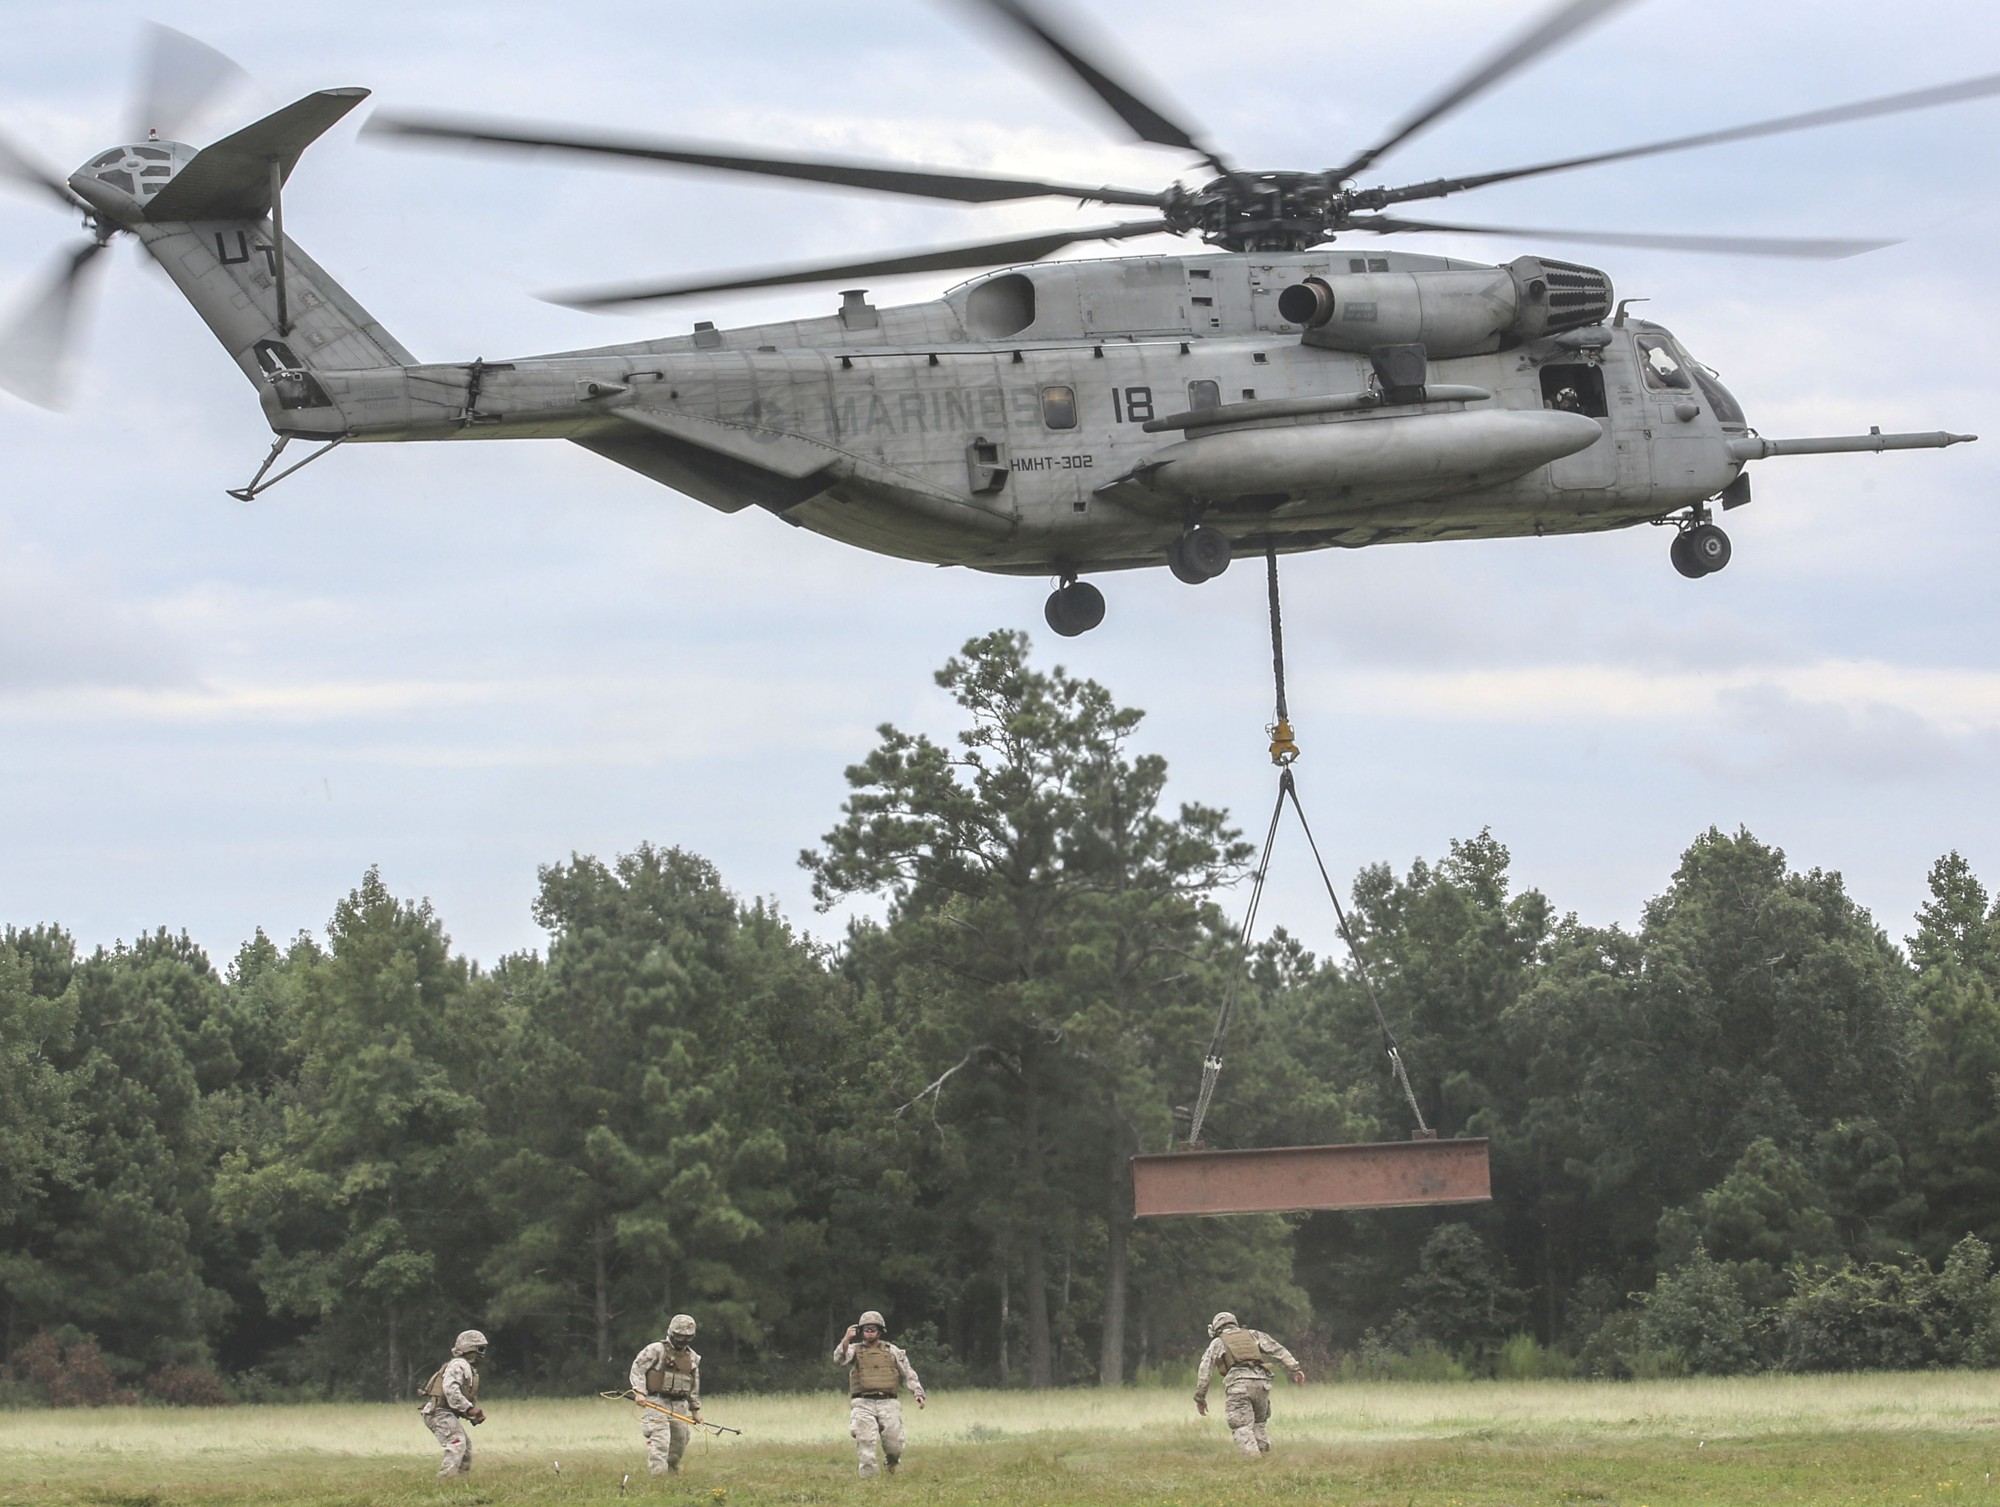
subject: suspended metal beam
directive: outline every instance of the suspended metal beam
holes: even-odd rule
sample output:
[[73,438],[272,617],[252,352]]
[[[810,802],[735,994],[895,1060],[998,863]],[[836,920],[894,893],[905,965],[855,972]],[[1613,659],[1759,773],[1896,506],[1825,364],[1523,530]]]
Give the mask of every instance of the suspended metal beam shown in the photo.
[[1487,1139],[1470,1138],[1307,1147],[1187,1152],[1132,1157],[1136,1216],[1141,1217],[1377,1208],[1490,1201],[1491,1194]]

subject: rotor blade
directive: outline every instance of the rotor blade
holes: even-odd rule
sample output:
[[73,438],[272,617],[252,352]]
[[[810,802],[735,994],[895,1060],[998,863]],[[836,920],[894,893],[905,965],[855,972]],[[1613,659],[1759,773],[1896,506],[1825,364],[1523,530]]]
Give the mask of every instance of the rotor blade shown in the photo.
[[72,334],[76,307],[83,288],[85,271],[110,242],[94,239],[65,254],[54,279],[32,298],[0,337],[0,387],[35,405],[52,409],[61,406],[73,353]]
[[1169,230],[1164,219],[1085,228],[883,257],[855,263],[827,264],[770,270],[693,283],[633,285],[553,295],[550,301],[578,308],[596,308],[689,295],[920,272],[983,267],[1040,260],[1074,243],[1096,240],[1120,240]]
[[81,209],[88,208],[67,186],[63,179],[4,137],[0,135],[0,176],[42,189],[56,196],[66,208]]
[[962,4],[974,5],[999,14],[1035,39],[1071,71],[1143,141],[1189,150],[1200,154],[1220,171],[1228,172],[1227,164],[1186,126],[1180,124],[1113,77],[1022,0],[961,0]]
[[178,141],[209,103],[230,85],[248,77],[238,64],[210,46],[171,28],[150,21],[146,26],[140,82],[129,124],[132,141],[144,140],[149,132],[157,131],[161,138]]
[[1535,238],[1560,242],[1685,252],[1827,260],[1842,259],[1896,245],[1899,241],[1828,238],[1782,238],[1578,231],[1532,228],[1481,226],[1410,220],[1384,215],[1352,217],[1347,228],[1381,233],[1447,233]]
[[1386,139],[1367,149],[1330,174],[1337,182],[1352,178],[1399,145],[1552,48],[1568,40],[1633,0],[1566,0],[1522,36],[1471,71],[1400,124]]
[[755,156],[702,143],[602,134],[453,117],[398,115],[378,112],[363,126],[363,134],[528,149],[552,149],[665,164],[770,176],[942,200],[977,203],[1057,197],[1082,201],[1156,207],[1164,203],[1164,194],[1107,187],[1092,188],[1026,179],[992,177],[924,167]]
[[1515,169],[1444,179],[1380,192],[1379,203],[1394,203],[1435,197],[1496,183],[1605,163],[1781,134],[2000,95],[2000,73],[1958,82],[1712,131]]

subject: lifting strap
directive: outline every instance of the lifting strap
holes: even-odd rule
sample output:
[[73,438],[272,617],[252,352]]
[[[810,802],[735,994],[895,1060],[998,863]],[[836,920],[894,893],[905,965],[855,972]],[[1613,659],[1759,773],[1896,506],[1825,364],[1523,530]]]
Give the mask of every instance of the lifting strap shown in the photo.
[[1205,1054],[1201,1084],[1192,1116],[1188,1142],[1198,1147],[1222,1064],[1223,1052],[1243,974],[1247,972],[1249,945],[1264,890],[1279,823],[1288,798],[1303,831],[1335,913],[1339,929],[1378,1022],[1386,1055],[1417,1126],[1417,1138],[1433,1138],[1413,1091],[1398,1043],[1388,1024],[1363,955],[1299,801],[1291,765],[1299,757],[1286,703],[1276,545],[1268,541],[1266,551],[1276,704],[1274,725],[1270,728],[1272,760],[1280,769],[1278,792],[1239,936],[1244,965],[1231,972],[1212,1038]]

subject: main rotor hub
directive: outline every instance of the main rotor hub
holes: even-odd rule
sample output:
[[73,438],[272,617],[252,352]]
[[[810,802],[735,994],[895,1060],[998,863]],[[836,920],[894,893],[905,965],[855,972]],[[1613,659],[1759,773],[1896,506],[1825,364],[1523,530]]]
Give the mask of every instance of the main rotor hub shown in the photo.
[[1204,241],[1232,252],[1261,251],[1301,251],[1325,242],[1346,224],[1348,197],[1340,183],[1325,173],[1285,172],[1253,173],[1239,172],[1214,179],[1193,192],[1183,194],[1167,206],[1168,219],[1178,231],[1198,231]]

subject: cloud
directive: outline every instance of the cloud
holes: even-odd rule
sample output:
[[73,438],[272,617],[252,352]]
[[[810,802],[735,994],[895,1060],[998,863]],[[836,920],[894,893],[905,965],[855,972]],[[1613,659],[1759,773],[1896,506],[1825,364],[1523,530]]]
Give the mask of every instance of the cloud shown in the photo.
[[40,551],[0,535],[0,699],[87,687],[100,691],[155,691],[185,683],[190,673],[186,646],[155,609],[118,600],[111,582],[56,564]]
[[1799,784],[1904,783],[1933,774],[1958,772],[1973,761],[1974,752],[1991,754],[2000,722],[1990,709],[1981,723],[1969,727],[1951,717],[1931,718],[1909,707],[1877,699],[1813,700],[1769,683],[1726,690],[1717,697],[1721,736],[1684,744],[1683,759],[1704,773],[1723,779],[1781,780]]
[[1603,662],[1429,671],[1360,671],[1329,679],[1320,693],[1369,715],[1437,722],[1563,726],[1605,723],[1727,724],[1739,730],[1756,728],[1766,715],[1786,726],[1802,726],[1805,717],[1822,717],[1821,730],[1841,726],[1880,738],[1886,730],[1900,729],[1946,740],[2000,734],[2000,670],[1911,667],[1884,661],[1826,661],[1790,667],[1747,667],[1718,672],[1658,671]]

